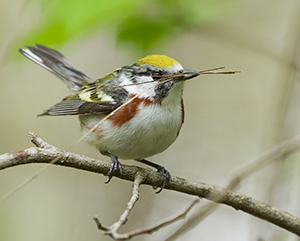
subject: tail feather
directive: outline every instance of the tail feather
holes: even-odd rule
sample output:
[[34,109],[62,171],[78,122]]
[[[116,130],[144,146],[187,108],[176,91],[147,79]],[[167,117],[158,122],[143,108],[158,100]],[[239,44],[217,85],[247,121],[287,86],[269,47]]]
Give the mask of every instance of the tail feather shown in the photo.
[[32,47],[27,45],[27,49],[19,49],[20,53],[35,63],[41,66],[55,75],[63,81],[71,91],[77,91],[81,89],[83,85],[85,85],[91,79],[83,73],[75,69],[65,57],[57,51],[49,48],[42,45],[37,44]]

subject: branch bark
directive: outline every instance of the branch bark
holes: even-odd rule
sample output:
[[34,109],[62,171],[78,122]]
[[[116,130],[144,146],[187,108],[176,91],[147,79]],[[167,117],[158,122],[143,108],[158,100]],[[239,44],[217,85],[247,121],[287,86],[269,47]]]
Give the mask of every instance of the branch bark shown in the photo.
[[[164,188],[167,189],[176,191],[196,196],[227,205],[233,207],[234,209],[243,211],[249,214],[270,222],[284,229],[300,236],[300,219],[291,214],[256,200],[243,194],[230,191],[224,188],[209,184],[193,182],[179,177],[172,176],[171,182]],[[19,165],[34,163],[52,163],[54,164],[102,174],[106,175],[110,168],[110,163],[84,156],[64,151],[50,145],[31,132],[29,135],[32,142],[38,147],[34,147],[20,151],[11,153],[7,153],[0,156],[0,170]],[[141,184],[156,186],[160,186],[161,184],[160,174],[154,171],[134,166],[122,165],[122,173],[117,173],[115,177],[133,182],[137,173],[141,173],[145,178]]]

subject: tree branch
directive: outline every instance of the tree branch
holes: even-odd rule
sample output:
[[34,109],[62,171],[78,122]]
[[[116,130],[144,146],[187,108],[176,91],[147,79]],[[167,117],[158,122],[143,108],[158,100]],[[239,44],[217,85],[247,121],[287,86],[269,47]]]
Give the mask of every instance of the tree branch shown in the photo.
[[198,198],[193,201],[185,210],[178,214],[174,217],[169,218],[149,227],[139,229],[122,234],[118,233],[118,231],[126,222],[131,211],[135,204],[139,200],[140,184],[145,180],[145,176],[143,176],[141,172],[137,172],[133,186],[133,192],[130,200],[127,205],[126,209],[120,217],[119,220],[109,227],[103,226],[96,215],[93,218],[96,224],[98,229],[101,230],[103,235],[107,235],[111,237],[116,240],[128,240],[133,237],[139,235],[146,234],[150,234],[185,217],[192,208],[199,202]]
[[[227,190],[232,190],[236,189],[241,182],[243,180],[255,172],[269,164],[275,161],[292,154],[300,149],[300,135],[296,136],[268,149],[256,157],[250,159],[244,163],[233,170],[219,185],[223,187],[224,185]],[[215,211],[218,204],[215,202],[204,205],[197,210],[187,221],[172,234],[166,241],[170,241],[175,240],[180,236],[197,225],[205,218],[213,212]]]
[[116,240],[127,240],[133,236],[129,236],[128,234],[119,234],[118,231],[126,222],[131,211],[135,204],[138,200],[139,198],[140,186],[143,182],[145,180],[145,176],[141,173],[137,172],[134,179],[133,186],[133,191],[132,196],[129,202],[128,203],[126,208],[122,215],[120,216],[119,220],[112,225],[108,228],[104,227],[100,222],[97,216],[94,216],[94,220],[99,230],[101,230],[104,235],[108,235],[115,239]]
[[[300,236],[300,219],[286,212],[256,200],[240,193],[236,193],[220,187],[208,184],[194,182],[178,177],[172,176],[171,182],[164,188],[167,189],[176,191],[196,196],[220,203],[228,205],[236,209],[270,222],[291,232]],[[19,165],[33,163],[52,163],[58,165],[75,168],[96,173],[107,174],[110,168],[110,163],[61,150],[53,146],[48,144],[31,132],[30,135],[31,141],[38,147],[35,147],[20,151],[11,153],[7,153],[0,156],[0,170]],[[116,177],[133,182],[137,173],[141,173],[145,178],[141,184],[144,184],[154,186],[160,186],[162,181],[159,173],[147,169],[134,166],[122,165],[122,173],[117,173]]]
[[161,221],[158,223],[149,227],[138,229],[130,232],[125,235],[129,238],[128,239],[135,236],[143,234],[150,234],[156,231],[181,219],[185,218],[188,213],[199,201],[199,199],[195,199],[185,210],[178,214],[173,217],[171,217]]

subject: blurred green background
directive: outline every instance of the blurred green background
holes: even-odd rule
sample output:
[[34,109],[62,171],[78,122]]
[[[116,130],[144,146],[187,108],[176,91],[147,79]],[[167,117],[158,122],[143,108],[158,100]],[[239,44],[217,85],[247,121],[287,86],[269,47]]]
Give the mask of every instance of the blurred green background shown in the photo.
[[[184,92],[186,119],[178,139],[166,152],[148,159],[164,166],[174,175],[195,181],[218,184],[231,170],[270,147],[300,133],[300,88],[299,84],[300,2],[296,0],[281,1],[277,0],[198,0],[116,0],[112,1],[92,0],[88,1],[76,0],[17,0],[13,1],[1,0],[0,5],[0,96],[1,103],[0,128],[0,154],[23,149],[32,146],[26,134],[32,130],[46,141],[65,150],[81,137],[77,117],[49,117],[39,118],[35,116],[59,101],[68,94],[67,88],[52,75],[18,54],[18,48],[38,43],[55,48],[64,54],[74,66],[94,79],[99,78],[119,67],[133,62],[147,54],[155,53],[168,55],[179,61],[187,69],[201,70],[225,65],[230,70],[242,70],[242,74],[201,76],[187,83]],[[131,193],[131,183],[114,178],[109,185],[103,185],[107,178],[103,176],[72,169],[51,166],[36,179],[8,199],[0,202],[0,240],[16,241],[89,240],[112,240],[102,236],[95,226],[92,216],[97,214],[104,225],[109,225],[116,221],[125,208]],[[238,191],[299,216],[300,180],[299,154],[294,154],[283,161],[267,166],[243,182]],[[178,240],[298,240],[295,236],[266,222],[221,205],[218,210]],[[142,186],[140,198],[122,232],[149,225],[180,211],[191,201],[192,197],[166,190],[156,196],[150,186]],[[0,197],[6,193],[44,165],[35,164],[11,168],[0,172]],[[164,240],[178,228],[182,221],[149,235],[140,236],[132,240]],[[89,156],[109,160],[85,143],[81,143],[71,151]],[[138,164],[133,161],[122,161],[128,164]]]

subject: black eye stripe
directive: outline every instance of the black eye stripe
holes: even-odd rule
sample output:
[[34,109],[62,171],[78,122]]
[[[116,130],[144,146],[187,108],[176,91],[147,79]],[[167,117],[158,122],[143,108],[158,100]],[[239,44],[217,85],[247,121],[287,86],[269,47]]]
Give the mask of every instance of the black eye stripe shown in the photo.
[[154,75],[164,75],[164,72],[161,70],[157,70],[159,71],[153,71],[151,72],[153,76]]

